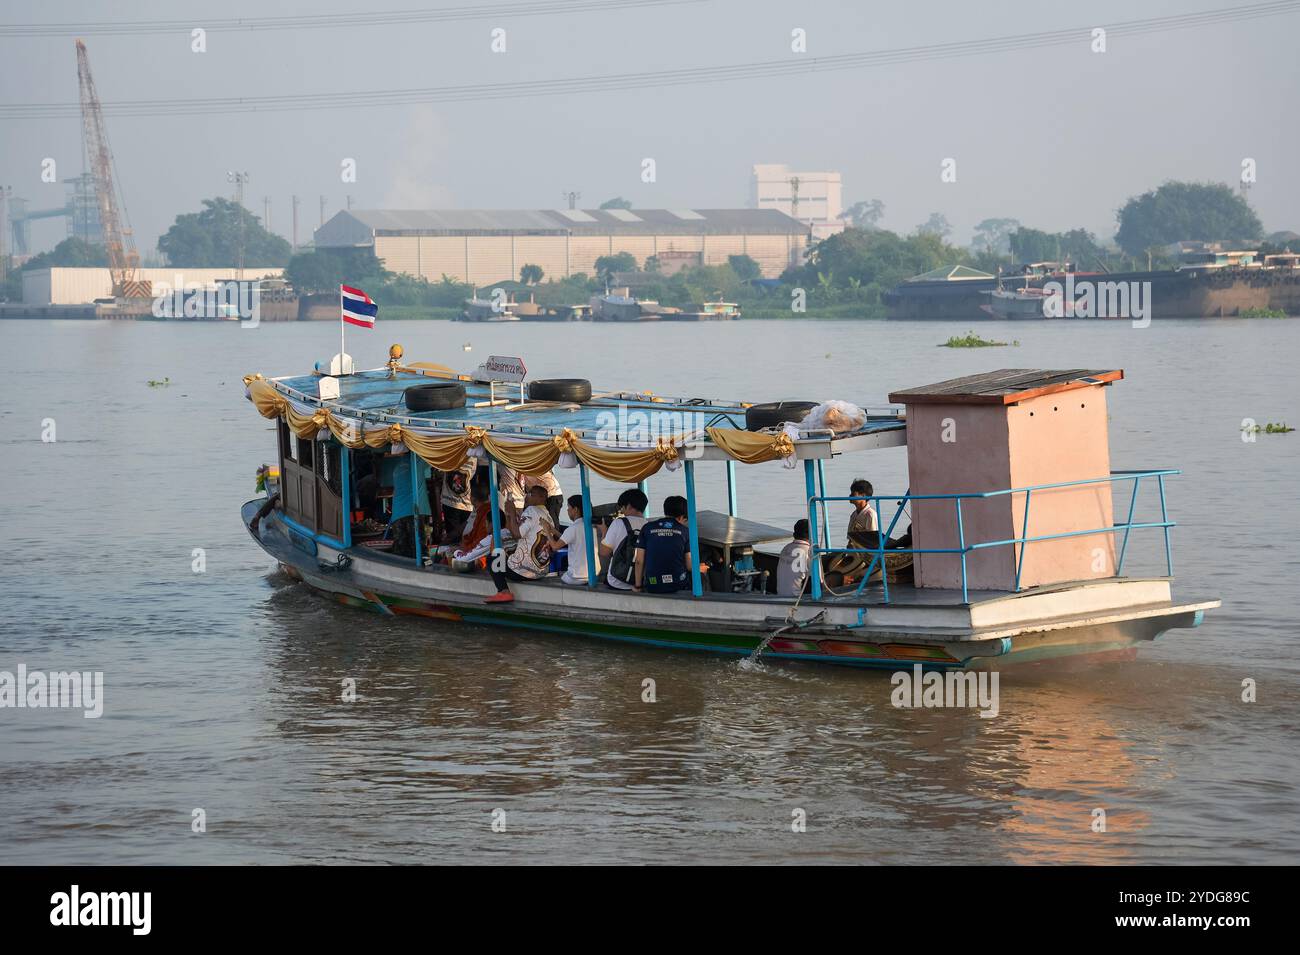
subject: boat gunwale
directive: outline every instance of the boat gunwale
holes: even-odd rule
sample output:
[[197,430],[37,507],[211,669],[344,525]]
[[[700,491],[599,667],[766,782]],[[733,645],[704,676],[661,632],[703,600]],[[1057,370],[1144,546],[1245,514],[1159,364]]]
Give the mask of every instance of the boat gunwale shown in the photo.
[[[717,605],[769,607],[786,609],[790,607],[872,611],[970,611],[1040,596],[1092,589],[1113,589],[1118,585],[1139,585],[1149,583],[1172,583],[1173,578],[1165,576],[1116,577],[1053,583],[1016,592],[982,591],[977,599],[962,601],[960,588],[891,588],[891,601],[884,602],[882,593],[864,591],[814,599],[809,594],[797,601],[783,595],[708,591],[697,598],[688,591],[668,594],[648,594],[563,584],[557,575],[521,583],[525,588],[540,587],[560,592],[595,593],[619,597],[631,596],[637,599],[665,599],[674,603],[701,601]],[[438,564],[416,565],[410,559],[357,544],[345,549],[337,541],[316,535],[315,543],[363,565],[368,563],[446,580],[488,580],[480,576],[462,573]],[[1169,608],[1158,602],[1117,608],[1125,612]],[[1003,631],[1010,629],[1002,624],[983,627],[968,627],[962,632]],[[311,564],[310,556],[288,544],[285,553],[303,556],[301,563]],[[277,510],[271,516],[289,528],[294,526]],[[1055,617],[1037,618],[1044,623],[1054,623],[1067,618]],[[265,503],[265,498],[253,498],[242,507]],[[266,541],[254,533],[254,539],[266,549]],[[314,562],[329,566],[317,556]],[[476,596],[460,591],[463,596]]]

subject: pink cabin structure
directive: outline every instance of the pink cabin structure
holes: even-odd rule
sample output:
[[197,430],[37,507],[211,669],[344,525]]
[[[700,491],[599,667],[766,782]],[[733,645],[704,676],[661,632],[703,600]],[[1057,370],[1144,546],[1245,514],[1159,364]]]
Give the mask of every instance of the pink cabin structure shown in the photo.
[[[1124,377],[1122,370],[1062,370],[1004,369],[892,393],[889,400],[906,406],[908,456],[914,548],[923,550],[1085,531],[1113,526],[1106,386]],[[973,550],[966,555],[967,583],[971,589],[1005,591],[1112,577],[1116,572],[1116,535],[1103,532]],[[961,557],[956,554],[917,554],[914,581],[919,588],[962,588]],[[917,495],[950,495],[1009,490],[1013,493],[962,499],[960,529],[954,500],[916,500]],[[1049,489],[1040,486],[1092,480],[1099,483]]]

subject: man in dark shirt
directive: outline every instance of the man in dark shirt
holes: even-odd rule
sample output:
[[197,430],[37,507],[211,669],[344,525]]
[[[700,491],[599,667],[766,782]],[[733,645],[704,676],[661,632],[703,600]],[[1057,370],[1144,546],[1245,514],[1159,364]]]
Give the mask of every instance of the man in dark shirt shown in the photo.
[[[670,593],[691,587],[691,556],[688,532],[688,506],[685,497],[669,496],[664,503],[665,517],[647,522],[642,526],[635,552],[635,590],[653,593]],[[701,573],[707,572],[709,566],[701,564]]]

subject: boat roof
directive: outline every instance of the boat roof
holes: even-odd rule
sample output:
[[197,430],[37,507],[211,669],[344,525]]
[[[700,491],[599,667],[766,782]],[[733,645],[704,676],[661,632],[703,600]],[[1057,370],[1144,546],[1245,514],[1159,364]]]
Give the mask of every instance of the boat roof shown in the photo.
[[908,282],[981,280],[996,278],[993,274],[981,271],[965,265],[957,265],[955,266],[942,266],[908,279]]
[[[745,428],[745,409],[755,402],[697,397],[667,397],[646,392],[593,390],[593,398],[584,403],[519,401],[519,383],[497,382],[494,389],[487,383],[452,372],[405,368],[392,375],[387,367],[338,376],[339,398],[319,399],[319,373],[268,379],[276,390],[307,405],[330,408],[336,415],[378,423],[396,423],[455,433],[470,425],[498,433],[534,437],[558,436],[566,427],[579,437],[600,438],[614,447],[642,448],[659,436],[699,431],[706,427]],[[797,458],[821,458],[848,451],[906,445],[905,421],[901,407],[867,409],[865,425],[851,432],[808,431],[795,442]],[[467,402],[464,407],[443,410],[411,411],[404,404],[405,388],[440,380],[455,380],[465,385]],[[700,434],[704,459],[726,459],[726,455]],[[657,423],[638,416],[638,412],[661,415]],[[783,396],[768,396],[760,400],[777,400]],[[670,416],[681,415],[681,426]],[[486,404],[493,395],[497,404]]]
[[1041,395],[1106,384],[1123,378],[1123,370],[1088,370],[1001,369],[994,371],[945,381],[891,393],[888,400],[904,404],[984,404],[1007,405]]

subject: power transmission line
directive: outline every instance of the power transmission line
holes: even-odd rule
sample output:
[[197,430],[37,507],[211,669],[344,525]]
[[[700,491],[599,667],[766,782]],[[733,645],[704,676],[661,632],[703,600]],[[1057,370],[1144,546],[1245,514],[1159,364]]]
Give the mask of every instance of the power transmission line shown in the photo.
[[71,24],[49,23],[23,24],[0,24],[0,36],[17,37],[110,35],[146,35],[178,32],[188,34],[197,24],[208,32],[263,31],[328,28],[458,21],[512,16],[518,17],[607,12],[647,7],[702,3],[710,0],[550,0],[550,2],[518,2],[426,9],[267,17],[227,18],[200,22],[192,18],[184,20],[133,20]]
[[[781,60],[596,76],[467,85],[351,92],[168,100],[137,100],[102,104],[104,112],[120,116],[156,116],[315,110],[490,100],[667,87],[859,69],[985,55],[1016,50],[1035,49],[1089,42],[1092,26],[821,57],[792,56]],[[1105,28],[1108,38],[1135,36],[1300,12],[1300,0],[1279,0],[1255,5],[1119,22]],[[79,106],[74,103],[0,105],[0,119],[64,119],[76,115]]]

